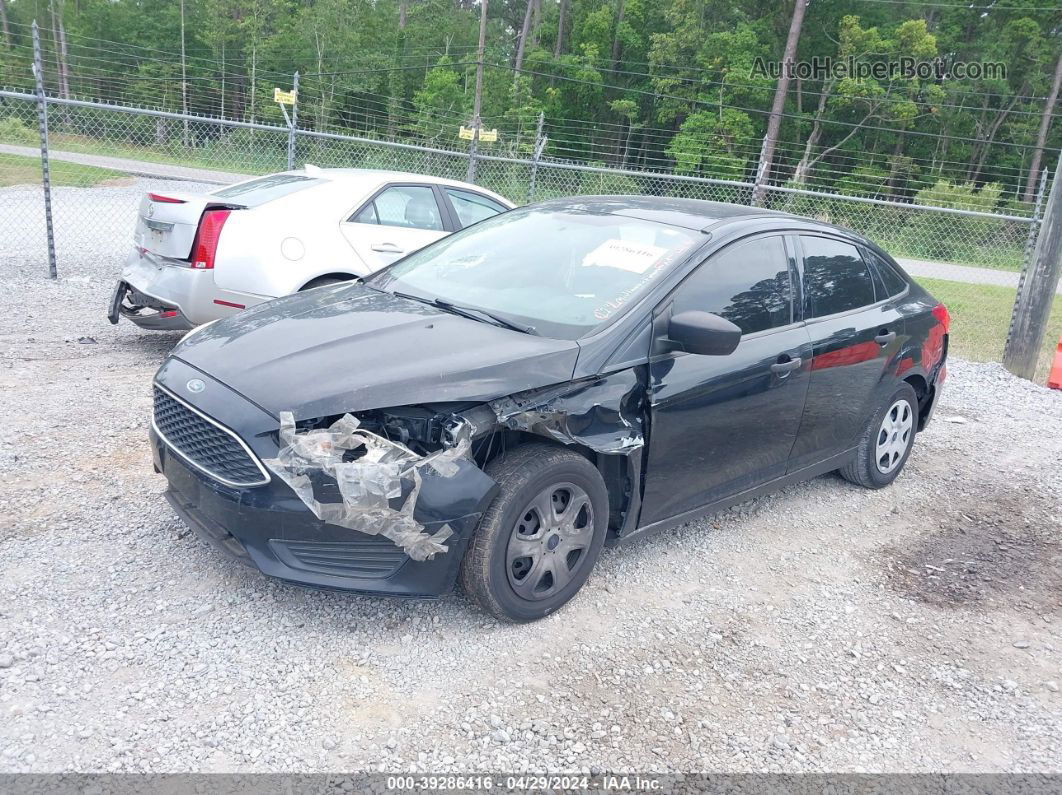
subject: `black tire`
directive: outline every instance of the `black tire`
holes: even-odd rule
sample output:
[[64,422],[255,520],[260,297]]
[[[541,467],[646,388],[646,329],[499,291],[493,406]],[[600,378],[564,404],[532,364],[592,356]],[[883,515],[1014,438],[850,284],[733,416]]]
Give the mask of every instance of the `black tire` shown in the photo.
[[319,277],[312,280],[299,289],[300,292],[326,286],[338,284],[342,283],[347,280],[335,277]]
[[[918,405],[917,396],[913,388],[907,383],[903,383],[894,390],[892,394],[877,407],[860,438],[855,456],[851,462],[838,470],[842,477],[851,482],[870,489],[879,489],[893,482],[902,470],[913,448],[918,425]],[[876,456],[877,446],[883,432],[882,426],[888,413],[900,402],[907,402],[910,415],[910,428],[906,448],[900,456],[890,463],[891,467],[888,471],[882,471]]]
[[[500,490],[481,518],[461,565],[460,576],[461,587],[468,597],[497,619],[512,622],[526,622],[539,619],[557,610],[572,598],[586,581],[600,553],[607,532],[609,501],[606,487],[596,467],[584,457],[570,450],[547,444],[532,443],[514,448],[490,462],[484,470],[499,484]],[[540,566],[538,558],[522,558],[509,562],[510,540],[515,544],[526,527],[524,521],[538,509],[531,502],[549,493],[551,501],[567,492],[573,501],[568,507],[575,507],[576,499],[585,507],[587,498],[592,515],[581,514],[582,530],[571,529],[573,536],[564,536],[564,529],[553,533],[568,542],[577,536],[585,547],[567,552],[559,543],[550,546],[549,530],[541,530],[542,556],[561,554]],[[553,593],[527,598],[517,591],[517,585],[526,591],[535,587],[530,578],[538,577],[553,583],[551,570],[557,570],[560,581],[571,578]],[[526,568],[526,582],[515,582],[521,565]],[[569,555],[579,552],[573,565],[569,566]]]

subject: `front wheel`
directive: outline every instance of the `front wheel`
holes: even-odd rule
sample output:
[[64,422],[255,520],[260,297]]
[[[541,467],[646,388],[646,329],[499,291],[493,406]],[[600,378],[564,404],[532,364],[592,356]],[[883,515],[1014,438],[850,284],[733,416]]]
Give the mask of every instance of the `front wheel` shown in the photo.
[[608,523],[608,499],[606,487],[597,468],[584,457],[572,451],[545,444],[528,444],[516,448],[489,462],[485,471],[499,484],[500,491],[482,517],[461,566],[460,580],[465,593],[491,615],[506,621],[525,622],[542,618],[567,603],[587,580],[603,545]]
[[903,383],[879,407],[869,421],[860,439],[854,459],[838,472],[849,481],[865,487],[875,489],[884,487],[894,480],[903,468],[911,452],[918,425],[918,405],[916,393],[909,384]]

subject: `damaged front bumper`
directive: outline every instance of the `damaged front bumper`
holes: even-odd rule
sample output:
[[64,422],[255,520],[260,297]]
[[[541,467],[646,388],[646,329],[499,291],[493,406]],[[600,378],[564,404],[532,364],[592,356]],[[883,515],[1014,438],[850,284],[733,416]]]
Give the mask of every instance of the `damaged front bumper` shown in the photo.
[[[428,598],[440,596],[452,588],[469,539],[481,515],[494,497],[498,486],[468,458],[452,456],[419,468],[415,493],[407,486],[401,495],[380,494],[386,500],[369,514],[377,531],[371,534],[360,529],[361,517],[352,522],[326,507],[341,502],[341,495],[317,494],[323,499],[316,512],[299,491],[299,484],[270,466],[273,476],[262,486],[232,488],[187,463],[152,426],[150,436],[156,469],[165,475],[170,485],[166,497],[175,510],[199,535],[240,562],[255,566],[266,575],[309,587],[346,590],[360,593]],[[270,464],[284,455],[292,437],[282,438],[277,419],[181,361],[171,357],[157,375],[158,383],[242,438],[257,457]],[[207,383],[194,397],[182,389],[190,379]],[[433,539],[428,549],[416,540],[422,537]]]

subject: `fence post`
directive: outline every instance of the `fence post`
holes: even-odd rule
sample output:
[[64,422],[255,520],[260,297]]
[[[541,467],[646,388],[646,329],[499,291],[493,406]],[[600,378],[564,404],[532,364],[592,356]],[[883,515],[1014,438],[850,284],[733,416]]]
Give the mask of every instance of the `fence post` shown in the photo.
[[768,164],[767,159],[770,137],[768,132],[764,137],[762,143],[751,193],[749,201],[750,206],[762,207],[764,203],[766,192],[766,183],[768,179],[767,168]]
[[535,140],[532,156],[532,160],[527,197],[527,203],[533,202],[534,198],[539,162],[547,140],[543,135],[544,117],[544,112],[540,112],[537,124]]
[[289,124],[289,129],[287,155],[287,170],[294,170],[295,156],[295,149],[297,118],[299,78],[299,72],[295,71],[293,78],[293,96],[292,111]]
[[1003,356],[1003,365],[1015,375],[1030,380],[1034,378],[1047,323],[1062,269],[1062,157],[1059,157],[1033,254],[1026,276],[1020,283],[1013,310],[1011,328]]
[[57,268],[53,224],[48,146],[48,134],[47,103],[44,88],[44,79],[39,30],[36,19],[32,24],[33,58],[33,71],[35,79],[35,89],[40,139],[42,175],[48,257],[49,278],[57,280]]

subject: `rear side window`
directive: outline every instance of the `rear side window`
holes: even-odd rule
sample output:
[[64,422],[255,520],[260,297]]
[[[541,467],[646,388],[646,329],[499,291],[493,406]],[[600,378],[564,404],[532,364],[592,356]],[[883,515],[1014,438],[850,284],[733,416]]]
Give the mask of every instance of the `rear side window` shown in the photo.
[[908,286],[904,278],[885,260],[871,251],[867,250],[863,253],[868,258],[878,275],[880,282],[884,289],[882,297],[891,297],[902,293]]
[[828,238],[801,236],[804,258],[804,290],[808,318],[816,318],[847,311],[875,303],[875,293],[871,272],[854,245]]
[[426,186],[394,186],[383,191],[357,213],[351,220],[356,223],[375,224],[440,231],[444,229],[438,204],[433,189]]
[[492,216],[506,211],[506,207],[487,197],[477,193],[453,188],[445,187],[446,192],[455,210],[462,228],[478,222]]
[[248,207],[254,207],[308,188],[323,181],[319,178],[290,174],[275,174],[234,185],[212,192],[210,195],[217,198],[232,200]]
[[699,310],[717,314],[736,324],[746,334],[787,325],[792,322],[792,286],[786,253],[781,235],[750,240],[730,246],[701,265],[681,286],[675,296],[673,312]]

